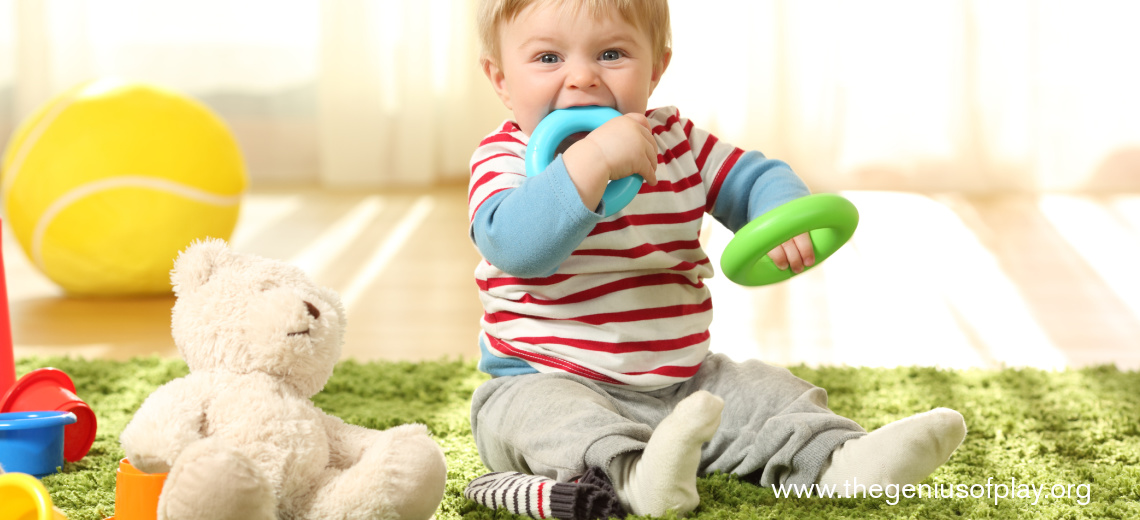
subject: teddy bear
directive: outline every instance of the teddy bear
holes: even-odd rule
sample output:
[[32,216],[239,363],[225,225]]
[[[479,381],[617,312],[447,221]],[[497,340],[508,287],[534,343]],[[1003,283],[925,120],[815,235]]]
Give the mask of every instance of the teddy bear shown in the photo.
[[381,431],[348,424],[316,407],[310,398],[323,389],[340,355],[346,324],[345,310],[336,292],[312,283],[300,269],[284,262],[232,251],[222,239],[195,241],[177,256],[171,276],[176,299],[172,311],[172,336],[190,374],[163,385],[148,396],[121,434],[120,441],[130,463],[145,473],[168,473],[158,506],[158,519],[429,519],[441,502],[447,478],[444,454],[423,424],[405,424]]

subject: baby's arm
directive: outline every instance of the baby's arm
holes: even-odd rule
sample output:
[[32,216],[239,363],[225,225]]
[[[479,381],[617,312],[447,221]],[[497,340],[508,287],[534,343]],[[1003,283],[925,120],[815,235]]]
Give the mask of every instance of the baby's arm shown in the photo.
[[588,208],[596,208],[601,201],[608,182],[639,173],[650,186],[655,185],[658,151],[647,117],[641,114],[628,114],[612,119],[591,132],[586,137],[571,145],[564,155],[566,167],[584,205]]
[[[733,166],[725,178],[711,214],[735,233],[747,223],[781,204],[810,194],[808,188],[785,162],[764,157],[761,153],[753,151],[744,153]],[[794,272],[801,272],[804,266],[814,265],[814,250],[809,234],[803,233],[769,251],[769,256],[780,269],[791,267]]]
[[646,117],[640,114],[627,114],[612,119],[572,145],[540,175],[526,179],[521,185],[492,195],[480,205],[472,220],[472,237],[484,258],[503,271],[519,277],[538,277],[552,275],[601,219],[605,209],[601,199],[608,182],[639,173],[650,185],[656,184],[657,146]]
[[584,206],[560,156],[541,174],[527,179],[519,186],[501,191],[487,198],[479,207],[472,221],[472,236],[482,256],[493,265],[505,272],[518,277],[538,277],[552,275],[603,217],[600,213],[591,212]]

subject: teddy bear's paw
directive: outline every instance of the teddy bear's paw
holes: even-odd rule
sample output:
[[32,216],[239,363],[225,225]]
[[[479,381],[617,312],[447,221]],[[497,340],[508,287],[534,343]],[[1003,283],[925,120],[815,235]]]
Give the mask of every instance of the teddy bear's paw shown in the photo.
[[441,448],[428,434],[426,427],[419,424],[406,424],[380,432],[371,432],[372,443],[353,466],[339,473],[315,493],[316,497],[307,518],[338,518],[356,520],[396,519],[403,520],[427,520],[434,515],[443,497],[447,475],[446,462]]
[[391,451],[380,458],[382,464],[393,465],[400,468],[388,481],[388,491],[396,516],[402,520],[426,520],[432,517],[442,500],[446,485],[447,471],[445,458],[442,449],[428,434],[425,426],[418,424],[408,424],[395,427],[384,432],[392,436],[391,443],[385,448]]
[[168,463],[160,457],[137,454],[132,454],[128,452],[128,459],[131,465],[137,469],[146,473],[168,473],[170,470]]
[[167,478],[159,503],[159,520],[186,520],[207,518],[223,520],[271,520],[275,518],[275,498],[271,486],[250,459],[216,439],[205,439],[188,447],[180,454]]

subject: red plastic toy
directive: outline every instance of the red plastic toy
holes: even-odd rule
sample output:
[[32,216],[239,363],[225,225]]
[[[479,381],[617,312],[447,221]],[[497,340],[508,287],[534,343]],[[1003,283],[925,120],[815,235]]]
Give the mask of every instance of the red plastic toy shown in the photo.
[[79,421],[66,427],[64,433],[64,458],[71,463],[80,460],[87,454],[96,436],[97,424],[95,415],[88,405],[76,396],[74,383],[64,372],[53,368],[39,368],[16,380],[14,353],[4,267],[2,246],[0,246],[0,397],[0,413],[24,411],[67,411],[75,414]]

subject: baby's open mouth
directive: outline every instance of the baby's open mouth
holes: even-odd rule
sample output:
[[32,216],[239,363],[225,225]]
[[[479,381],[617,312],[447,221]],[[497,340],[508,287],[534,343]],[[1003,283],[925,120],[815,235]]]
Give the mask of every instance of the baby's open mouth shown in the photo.
[[563,153],[572,145],[584,138],[588,135],[588,132],[578,132],[570,135],[560,143],[556,149],[555,154],[556,155]]

